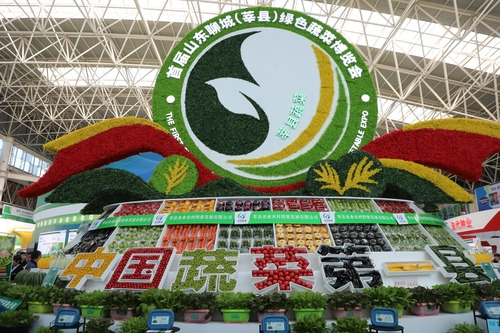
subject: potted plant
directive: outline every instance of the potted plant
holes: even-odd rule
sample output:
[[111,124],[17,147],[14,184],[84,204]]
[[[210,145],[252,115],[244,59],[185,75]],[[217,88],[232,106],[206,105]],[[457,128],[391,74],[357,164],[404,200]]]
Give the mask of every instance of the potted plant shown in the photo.
[[126,290],[111,290],[106,299],[105,308],[109,308],[111,319],[116,321],[120,321],[133,316],[133,311],[139,304],[139,295],[138,293]]
[[466,284],[460,284],[456,282],[451,282],[447,283],[433,286],[434,289],[438,290],[441,294],[443,298],[443,302],[440,308],[445,312],[454,313],[458,313],[469,312],[474,302],[479,299],[472,287]]
[[68,308],[73,307],[73,308],[77,307],[77,303],[75,297],[84,292],[76,289],[64,289],[58,288],[51,296],[51,303],[53,308],[54,314],[57,314],[58,310],[62,308]]
[[317,315],[313,314],[312,315],[306,316],[298,320],[291,325],[292,332],[303,333],[328,333],[332,332],[331,329],[326,326],[326,321],[321,317]]
[[100,318],[104,316],[104,310],[106,302],[106,298],[108,297],[109,291],[105,290],[95,290],[88,292],[84,292],[80,294],[75,296],[75,300],[81,309],[82,316],[88,318]]
[[252,309],[256,311],[258,317],[258,321],[261,322],[263,317],[268,314],[279,315],[279,314],[284,315],[290,303],[289,297],[284,293],[275,292],[267,294],[256,295],[252,303]]
[[106,333],[110,332],[109,327],[113,325],[114,322],[109,318],[94,318],[89,320],[86,324],[85,333]]
[[14,310],[12,311],[6,311],[0,313],[0,332],[5,333],[29,333],[34,321],[39,317],[27,310]]
[[52,285],[48,285],[46,286],[32,286],[30,291],[27,296],[28,308],[29,311],[35,313],[48,313],[52,312],[52,306],[51,302],[52,294],[57,292],[61,289]]
[[333,293],[327,296],[327,304],[328,308],[332,310],[333,315],[335,319],[346,317],[362,317],[362,308],[367,305],[367,297],[362,292],[352,291],[349,289],[344,289],[344,290]]
[[480,303],[483,301],[487,301],[498,300],[500,296],[500,292],[498,288],[493,284],[488,282],[482,283],[474,283],[468,284],[474,291],[478,299],[474,302],[473,307],[475,310],[479,309]]
[[336,323],[332,323],[332,328],[331,333],[342,333],[346,332],[353,333],[366,333],[368,329],[368,324],[367,320],[360,317],[345,317],[337,319]]
[[144,317],[140,316],[142,317],[131,317],[124,320],[120,325],[117,330],[118,333],[143,333],[147,331],[148,330],[147,321]]
[[370,307],[392,308],[396,309],[400,318],[403,314],[403,310],[411,305],[412,301],[412,295],[409,289],[403,287],[387,286],[376,286],[378,287],[368,288],[363,290],[363,293],[367,296]]
[[248,322],[250,318],[251,306],[254,298],[254,294],[249,292],[223,292],[218,294],[216,298],[216,306],[222,314],[224,322]]
[[212,293],[205,292],[203,293],[199,293],[181,294],[181,301],[180,301],[183,313],[184,321],[191,323],[206,323],[211,321],[211,317],[216,307],[216,295]]
[[139,304],[137,308],[138,312],[143,314],[147,320],[150,311],[157,309],[164,309],[168,310],[177,311],[181,308],[180,299],[182,293],[179,291],[174,291],[162,289],[150,288],[140,293],[138,298]]
[[443,301],[443,297],[439,291],[433,288],[429,288],[422,286],[417,286],[417,287],[409,289],[412,294],[412,303],[410,306],[410,312],[415,315],[419,316],[434,315],[438,315],[440,305]]
[[464,322],[465,323],[460,323],[455,325],[446,332],[447,333],[485,333],[482,329],[475,325]]
[[326,308],[327,302],[327,297],[321,293],[308,290],[307,291],[295,292],[290,293],[290,302],[293,310],[295,314],[297,320],[299,320],[306,316],[314,314],[318,316],[318,317],[322,317],[324,309]]

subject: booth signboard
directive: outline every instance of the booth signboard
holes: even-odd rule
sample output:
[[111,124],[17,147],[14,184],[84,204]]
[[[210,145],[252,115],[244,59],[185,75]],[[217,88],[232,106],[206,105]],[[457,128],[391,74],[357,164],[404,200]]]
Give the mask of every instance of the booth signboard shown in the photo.
[[12,263],[12,258],[14,254],[15,244],[15,235],[1,235],[0,238],[0,281],[10,281],[10,274]]
[[4,204],[2,212],[2,218],[7,219],[14,220],[22,222],[30,223],[34,223],[33,218],[34,213],[32,211]]
[[500,208],[500,183],[496,183],[494,184],[488,185],[475,189],[475,201],[477,204],[478,211],[481,211],[496,208]]

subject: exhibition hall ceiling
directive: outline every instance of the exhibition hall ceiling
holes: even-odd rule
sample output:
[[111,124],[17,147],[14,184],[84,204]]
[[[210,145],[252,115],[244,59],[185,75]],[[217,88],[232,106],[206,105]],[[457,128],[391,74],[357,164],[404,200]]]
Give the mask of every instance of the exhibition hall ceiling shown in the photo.
[[[453,117],[499,121],[500,111],[498,86],[500,82],[500,0],[417,0],[395,1],[389,0],[263,1],[119,0],[41,0],[35,1],[5,0],[0,3],[0,135],[14,138],[16,143],[50,159],[52,155],[43,150],[42,145],[67,133],[105,119],[128,116],[152,119],[151,100],[155,79],[162,64],[171,50],[185,34],[203,22],[224,12],[255,6],[281,7],[303,12],[333,27],[357,48],[371,71],[379,96],[379,114],[377,137],[408,124],[424,120]],[[468,190],[499,180],[499,156],[494,154],[485,164],[482,181],[472,184],[454,178]]]

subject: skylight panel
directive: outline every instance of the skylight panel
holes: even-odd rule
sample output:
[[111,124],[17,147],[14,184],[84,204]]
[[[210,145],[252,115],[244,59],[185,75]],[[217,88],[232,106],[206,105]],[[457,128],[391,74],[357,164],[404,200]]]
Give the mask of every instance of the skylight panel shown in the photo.
[[157,69],[148,69],[136,67],[117,68],[111,67],[92,67],[40,67],[39,70],[51,83],[57,86],[105,86],[126,87],[130,86],[147,87],[153,87],[158,71]]

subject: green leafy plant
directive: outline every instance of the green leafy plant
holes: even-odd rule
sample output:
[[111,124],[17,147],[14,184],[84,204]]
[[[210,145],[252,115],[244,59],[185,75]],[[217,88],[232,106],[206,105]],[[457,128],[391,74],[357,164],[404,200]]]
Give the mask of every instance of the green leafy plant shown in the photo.
[[13,283],[9,281],[0,281],[0,296],[6,296],[7,291],[12,287],[13,287]]
[[181,309],[182,311],[189,310],[209,310],[204,319],[208,319],[216,308],[216,295],[212,293],[204,293],[199,293],[181,294],[180,299]]
[[443,297],[441,293],[437,289],[424,287],[425,286],[416,286],[418,287],[408,289],[412,295],[412,304],[427,304],[434,303],[438,307],[443,301]]
[[307,316],[297,321],[291,325],[292,331],[294,333],[329,333],[333,331],[326,326],[326,322],[323,318],[313,314],[314,315]]
[[115,308],[119,311],[126,312],[129,308],[134,309],[139,305],[139,295],[138,293],[126,290],[113,290],[109,292],[109,293],[106,299],[105,306],[109,308]]
[[46,326],[39,326],[36,331],[36,333],[60,333],[64,331],[56,329],[54,330],[50,329],[50,327]]
[[327,305],[327,296],[320,293],[307,290],[308,291],[294,292],[290,293],[290,302],[293,309],[324,309]]
[[379,286],[377,287],[364,289],[363,292],[368,298],[369,304],[370,306],[375,307],[391,308],[400,309],[408,308],[412,303],[412,294],[407,288],[391,286]]
[[438,290],[441,294],[443,298],[443,302],[458,301],[460,306],[463,307],[471,306],[475,301],[480,299],[476,294],[474,289],[469,285],[465,284],[461,284],[454,282],[447,283],[433,286],[434,289]]
[[68,304],[72,307],[76,307],[77,305],[75,298],[78,295],[82,294],[84,291],[79,290],[75,289],[64,289],[58,288],[60,289],[55,290],[50,299],[51,304]]
[[342,333],[346,332],[351,333],[366,333],[368,328],[368,324],[367,320],[359,317],[344,317],[336,320],[336,323],[332,323],[332,328],[331,333]]
[[119,333],[142,333],[146,332],[148,328],[147,324],[147,320],[143,317],[132,317],[123,321],[120,325],[117,331]]
[[347,289],[341,291],[333,293],[327,296],[327,305],[329,309],[352,309],[359,307],[365,307],[367,304],[367,299],[366,295],[361,292],[352,291]]
[[15,310],[11,311],[7,311],[0,313],[0,327],[18,327],[31,326],[33,323],[39,316],[32,313],[27,310]]
[[106,333],[111,332],[109,328],[114,322],[109,318],[97,318],[93,319],[90,319],[87,323],[85,332],[88,333]]
[[61,289],[55,286],[49,285],[47,286],[35,286],[31,287],[31,290],[27,296],[28,303],[29,302],[38,302],[44,304],[52,304],[51,302],[52,298],[52,294],[59,292]]
[[500,291],[496,286],[495,284],[486,282],[487,283],[472,283],[468,285],[474,290],[474,291],[479,300],[493,300],[496,298],[500,297]]
[[88,292],[84,292],[78,295],[76,295],[74,299],[79,306],[104,306],[106,302],[106,298],[108,297],[109,293],[109,291],[105,290],[95,290]]
[[460,323],[455,325],[446,332],[447,333],[484,333],[484,331],[477,326],[472,324],[467,323],[463,322],[465,323]]
[[290,300],[285,293],[274,292],[269,294],[257,295],[255,296],[252,302],[251,308],[256,311],[262,313],[268,310],[272,310],[287,309],[290,305]]
[[216,306],[219,310],[226,309],[250,309],[254,298],[254,294],[249,292],[224,292],[217,295],[216,300]]
[[169,309],[174,311],[178,311],[181,307],[180,298],[182,293],[179,291],[173,291],[169,290],[161,289],[150,288],[140,293],[138,298],[139,304],[137,308],[138,312],[145,314],[153,310],[158,309]]
[[21,301],[21,303],[18,307],[19,310],[26,309],[26,311],[28,307],[29,295],[31,291],[32,287],[27,285],[15,285],[6,291],[5,296],[14,299]]

